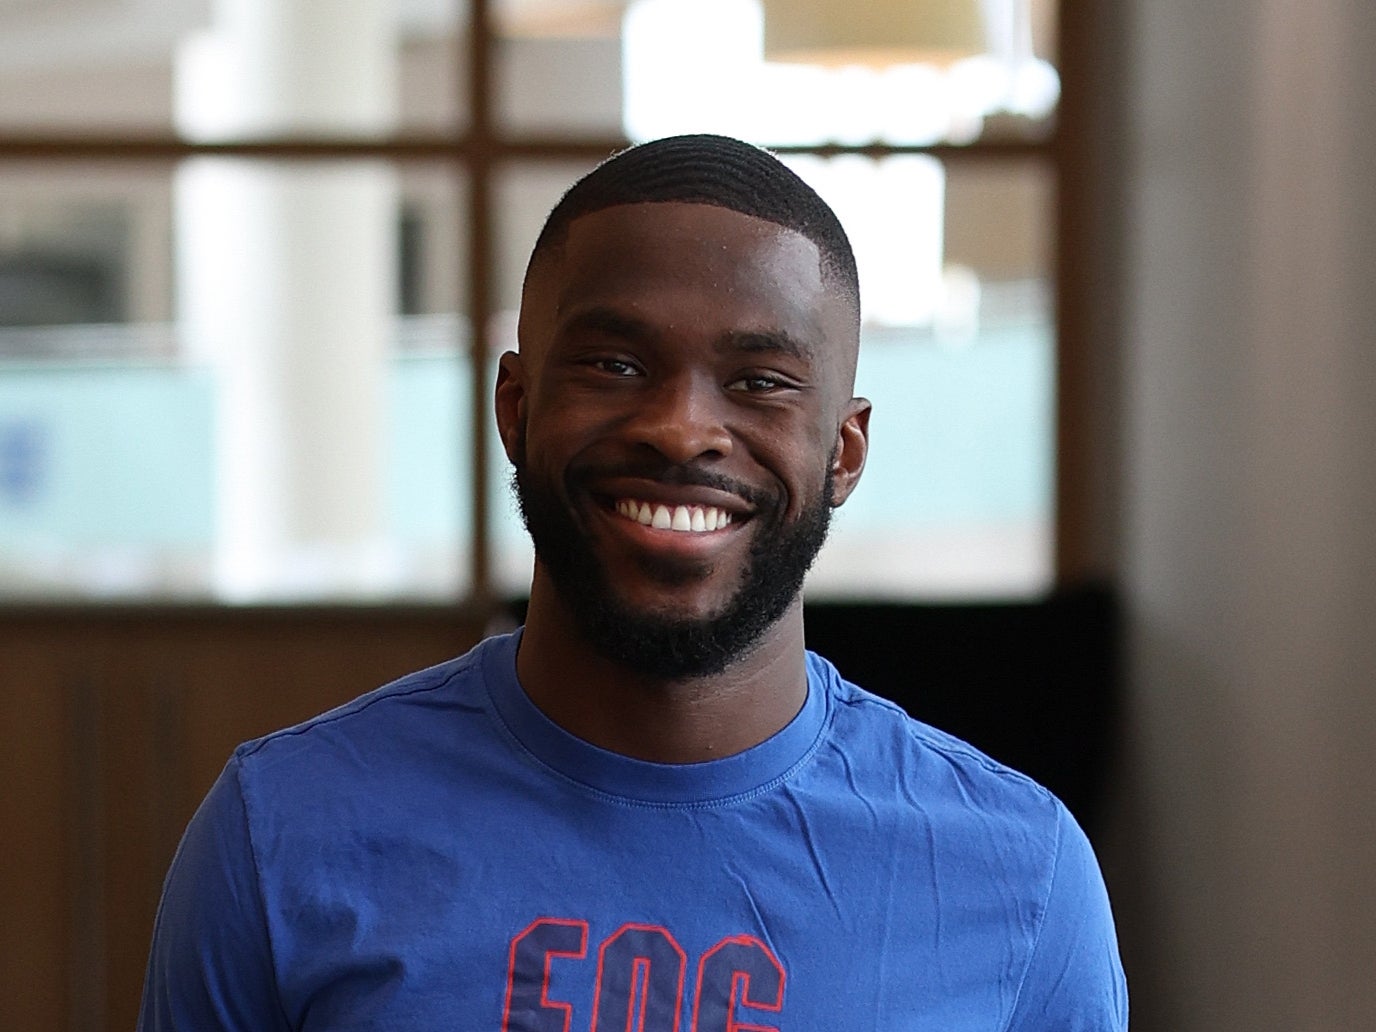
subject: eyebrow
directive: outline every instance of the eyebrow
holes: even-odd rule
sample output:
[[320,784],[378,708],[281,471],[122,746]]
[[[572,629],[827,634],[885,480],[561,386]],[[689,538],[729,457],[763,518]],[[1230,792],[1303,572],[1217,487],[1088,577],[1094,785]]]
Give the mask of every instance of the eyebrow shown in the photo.
[[[649,322],[603,306],[596,306],[576,313],[560,328],[563,333],[592,331],[634,342],[650,340],[656,336],[656,331]],[[717,350],[722,352],[731,351],[754,354],[781,354],[801,360],[811,359],[815,351],[813,346],[780,329],[776,330],[749,330],[731,331],[723,335],[717,342]]]
[[810,359],[814,353],[814,348],[783,330],[771,331],[739,331],[726,334],[719,344],[719,350],[734,350],[749,353],[769,353],[782,354],[801,360]]
[[633,341],[641,341],[649,339],[655,334],[647,322],[601,306],[587,309],[575,314],[559,329],[561,333],[588,331],[598,332]]

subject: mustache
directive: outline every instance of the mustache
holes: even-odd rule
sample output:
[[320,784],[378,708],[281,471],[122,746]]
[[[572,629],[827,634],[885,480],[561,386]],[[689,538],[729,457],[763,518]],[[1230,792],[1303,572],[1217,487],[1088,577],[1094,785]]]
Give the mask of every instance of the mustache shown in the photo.
[[615,463],[599,463],[570,469],[567,475],[567,486],[572,489],[585,487],[588,482],[604,478],[625,477],[645,480],[666,485],[703,487],[723,491],[740,497],[758,511],[769,511],[780,503],[776,495],[747,483],[695,464],[678,464],[647,457]]

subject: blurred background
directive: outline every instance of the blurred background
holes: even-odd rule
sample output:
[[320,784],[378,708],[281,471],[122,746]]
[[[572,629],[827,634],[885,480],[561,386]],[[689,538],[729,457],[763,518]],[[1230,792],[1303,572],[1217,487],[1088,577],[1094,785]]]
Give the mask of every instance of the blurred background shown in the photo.
[[1376,462],[1373,262],[1376,11],[1341,2],[1139,0],[356,0],[0,0],[0,894],[0,1028],[100,1030],[132,1027],[158,888],[182,827],[234,744],[338,703],[519,621],[531,563],[489,412],[495,356],[512,347],[523,265],[545,215],[569,182],[627,143],[677,132],[722,131],[774,148],[837,209],[858,251],[864,310],[857,392],[874,401],[871,462],[807,585],[809,641],[853,679],[1039,778],[1064,798],[1096,843],[1116,907],[1138,1031],[1369,1028],[1376,1002],[1376,781],[1367,758],[1376,737]]

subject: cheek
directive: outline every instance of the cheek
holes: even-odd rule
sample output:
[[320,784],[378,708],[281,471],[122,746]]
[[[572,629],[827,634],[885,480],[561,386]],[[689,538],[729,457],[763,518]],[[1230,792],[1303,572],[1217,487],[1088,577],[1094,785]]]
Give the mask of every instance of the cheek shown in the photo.
[[769,474],[774,483],[767,488],[776,494],[779,507],[778,519],[785,523],[794,521],[815,503],[824,481],[827,467],[816,456],[814,450],[796,447],[796,441],[795,446],[787,450],[769,454],[756,453],[756,459],[762,469]]
[[533,406],[519,426],[516,437],[516,447],[522,464],[531,464],[549,477],[561,478],[570,461],[587,445],[589,438],[586,417],[576,407],[567,405]]
[[811,508],[826,493],[836,453],[836,441],[829,437],[824,439],[819,436],[812,441],[805,455],[798,456],[794,470],[794,480],[800,493],[793,506],[794,514],[801,510]]

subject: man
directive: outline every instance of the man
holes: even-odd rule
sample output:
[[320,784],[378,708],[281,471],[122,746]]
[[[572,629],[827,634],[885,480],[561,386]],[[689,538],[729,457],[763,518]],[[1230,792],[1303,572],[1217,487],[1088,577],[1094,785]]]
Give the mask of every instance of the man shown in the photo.
[[1116,1030],[1126,1028],[1125,991],[1103,884],[1084,834],[1045,789],[855,687],[804,647],[800,586],[836,507],[856,488],[866,457],[869,403],[852,395],[860,316],[855,264],[844,233],[827,205],[774,157],[731,139],[702,136],[663,140],[622,152],[574,186],[552,213],[529,262],[515,353],[502,356],[495,395],[497,420],[537,555],[526,627],[307,723],[241,747],[193,820],[168,877],[151,955],[141,1023],[144,1029],[489,1029],[495,1032],[805,1030]]

